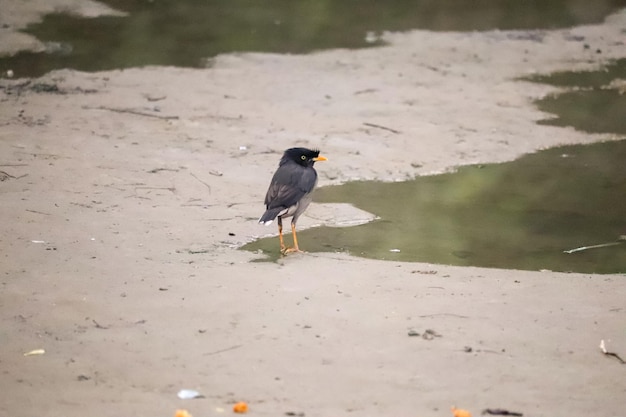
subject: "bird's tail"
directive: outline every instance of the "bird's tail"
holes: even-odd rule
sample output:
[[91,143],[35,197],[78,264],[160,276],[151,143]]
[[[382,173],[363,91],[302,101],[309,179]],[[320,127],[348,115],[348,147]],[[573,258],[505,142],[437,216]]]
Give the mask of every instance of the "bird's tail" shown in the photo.
[[278,215],[284,208],[282,207],[277,207],[279,208],[275,208],[269,209],[263,214],[259,220],[259,224],[260,223],[267,225],[271,224]]

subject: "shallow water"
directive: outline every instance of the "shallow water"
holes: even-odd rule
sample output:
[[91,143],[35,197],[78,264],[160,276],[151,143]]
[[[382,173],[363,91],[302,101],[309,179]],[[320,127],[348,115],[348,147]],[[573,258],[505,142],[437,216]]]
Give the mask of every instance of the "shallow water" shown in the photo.
[[613,133],[626,134],[626,95],[616,90],[592,90],[570,91],[541,100],[537,105],[541,110],[557,114],[557,118],[542,120],[538,123],[557,126],[576,126],[580,130],[593,133]]
[[[378,215],[380,220],[353,228],[318,228],[299,233],[301,246],[311,252],[345,252],[369,258],[516,269],[611,273],[625,273],[626,267],[626,140],[555,148],[528,155],[508,163],[463,167],[454,173],[419,178],[402,183],[359,182],[319,189],[314,200],[321,202],[347,202]],[[530,77],[525,80],[554,84],[565,90],[536,102],[540,108],[556,115],[540,123],[574,127],[589,132],[610,132],[626,134],[626,105],[618,81],[626,79],[626,59],[621,59],[595,71],[565,72]],[[271,260],[280,257],[275,238],[268,238],[243,246],[247,250],[262,250]],[[596,245],[601,247],[575,250]]]
[[[626,231],[626,140],[585,146],[569,146],[551,149],[528,155],[509,163],[462,167],[455,173],[423,177],[401,183],[358,182],[316,190],[315,202],[348,202],[379,216],[380,220],[361,226],[346,228],[315,228],[298,233],[300,247],[309,252],[344,252],[369,258],[516,269],[612,273],[626,272],[626,243],[617,242]],[[254,251],[261,250],[273,259],[279,258],[278,239],[274,237],[260,240],[247,245],[243,249]],[[564,251],[581,247],[616,242],[613,246],[583,250],[569,254]]]
[[[388,184],[374,182],[349,184],[317,190],[317,201],[348,202],[378,215],[382,219],[366,225],[344,229],[318,228],[299,233],[302,248],[311,251],[344,251],[371,258],[510,268],[609,273],[626,271],[626,242],[567,254],[562,251],[584,246],[616,242],[626,231],[626,206],[625,141],[597,145],[559,148],[529,155],[511,163],[461,168],[457,173],[419,178],[411,182]],[[94,71],[150,65],[202,67],[216,54],[243,51],[303,53],[326,48],[380,46],[380,32],[413,29],[444,30],[535,29],[563,27],[600,22],[607,14],[626,6],[626,0],[590,2],[586,0],[483,0],[472,2],[453,0],[430,2],[357,0],[298,2],[287,0],[270,0],[260,3],[250,0],[217,1],[205,0],[107,0],[113,7],[130,12],[126,17],[77,18],[63,14],[47,15],[42,23],[30,26],[27,31],[47,43],[48,53],[22,53],[0,60],[0,75],[11,69],[17,77],[38,76],[54,69],[67,67],[87,71]],[[626,60],[620,60],[597,72],[562,73],[533,77],[533,82],[549,82],[567,90],[536,102],[540,109],[557,115],[541,123],[572,126],[591,132],[626,133],[625,97],[616,86],[607,88],[614,79],[625,78]],[[279,255],[275,237],[248,244],[244,249],[264,251],[276,259]]]
[[602,22],[605,16],[626,6],[626,0],[478,0],[469,2],[465,0],[416,1],[406,0],[343,0],[339,1],[321,0],[296,2],[292,0],[268,0],[261,2],[253,0],[104,0],[113,7],[129,13],[124,17],[82,18],[65,14],[50,14],[40,23],[29,26],[26,31],[47,44],[47,53],[23,52],[9,58],[0,58],[0,75],[11,69],[16,77],[36,77],[58,68],[71,68],[86,71],[95,71],[151,65],[164,65],[190,67],[205,67],[208,59],[222,53],[249,51],[287,53],[301,53],[330,48],[356,48],[381,45],[379,35],[384,31],[401,31],[415,29],[458,31],[501,29],[546,29]]
[[539,109],[556,115],[556,117],[544,120],[539,123],[558,126],[572,126],[583,131],[595,133],[609,133],[626,134],[626,58],[610,62],[607,66],[594,71],[571,71],[559,72],[548,75],[538,75],[526,78],[531,81],[546,83],[564,88],[566,90],[537,101]]

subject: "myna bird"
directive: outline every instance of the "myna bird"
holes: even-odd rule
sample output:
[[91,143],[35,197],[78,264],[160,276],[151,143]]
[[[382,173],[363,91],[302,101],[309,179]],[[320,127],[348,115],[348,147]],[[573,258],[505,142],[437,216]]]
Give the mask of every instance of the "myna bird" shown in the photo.
[[[313,167],[314,163],[318,161],[327,161],[325,157],[319,155],[319,150],[312,150],[305,148],[290,148],[285,151],[279,163],[279,167],[274,174],[265,198],[266,212],[260,217],[259,222],[268,225],[272,223],[274,219],[278,217],[278,227],[281,253],[286,254],[292,252],[301,252],[298,245],[296,230],[296,223],[300,215],[306,210],[312,199],[311,194],[317,183],[317,173]],[[291,224],[294,248],[285,248],[282,232],[282,219],[292,217]]]

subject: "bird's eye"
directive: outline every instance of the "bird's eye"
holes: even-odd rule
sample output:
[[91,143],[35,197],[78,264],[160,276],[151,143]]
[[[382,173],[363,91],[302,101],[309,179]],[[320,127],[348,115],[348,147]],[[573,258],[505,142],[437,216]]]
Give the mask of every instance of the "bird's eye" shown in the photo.
[[301,158],[302,160],[306,160],[306,156],[304,155],[302,155]]

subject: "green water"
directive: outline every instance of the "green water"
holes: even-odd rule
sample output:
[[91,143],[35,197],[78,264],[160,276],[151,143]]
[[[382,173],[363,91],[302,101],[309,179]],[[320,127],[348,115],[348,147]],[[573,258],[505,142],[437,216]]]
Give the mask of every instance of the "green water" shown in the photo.
[[285,53],[301,53],[330,48],[356,48],[380,45],[379,35],[384,31],[401,31],[413,29],[465,31],[499,29],[549,29],[601,22],[605,16],[626,6],[626,0],[473,0],[422,0],[308,0],[304,1],[284,0],[152,0],[104,0],[110,7],[128,12],[124,17],[83,18],[61,13],[44,16],[43,22],[29,26],[26,30],[48,45],[48,53],[24,52],[0,59],[0,74],[11,68],[16,77],[36,77],[58,68],[71,68],[86,71],[95,71],[151,65],[163,65],[189,67],[205,67],[208,59],[222,53],[249,51]]
[[[560,126],[573,126],[580,130],[595,133],[609,133],[626,134],[626,57],[610,63],[604,67],[594,71],[573,71],[559,72],[548,75],[536,75],[525,79],[531,81],[551,84],[566,89],[537,101],[537,105],[540,110],[555,114],[556,117],[540,121],[541,124]],[[621,79],[621,88],[614,84]]]
[[[454,265],[596,273],[626,273],[626,140],[594,144],[560,147],[527,155],[509,163],[462,167],[455,173],[424,177],[402,183],[358,182],[316,190],[315,201],[351,203],[380,217],[377,221],[361,226],[340,229],[323,227],[299,233],[300,246],[310,252],[345,252],[369,258],[405,261],[419,261]],[[620,59],[594,71],[564,72],[530,77],[525,80],[559,86],[563,90],[536,102],[539,108],[556,116],[539,123],[573,127],[584,131],[626,134],[626,103],[617,81],[626,79],[626,59]],[[244,250],[263,251],[269,261],[280,257],[275,238],[268,238],[243,246]],[[569,253],[565,251],[596,245],[602,246]]]
[[[419,178],[413,181],[392,184],[364,182],[317,190],[316,201],[348,202],[379,215],[380,220],[361,226],[343,229],[321,228],[300,232],[300,245],[307,251],[342,251],[370,258],[509,268],[608,273],[626,271],[626,243],[567,254],[563,250],[617,241],[626,231],[626,206],[625,141],[583,147],[577,146],[543,151],[506,164],[461,168],[457,173]],[[0,75],[11,69],[17,77],[36,77],[59,67],[93,71],[153,65],[204,67],[216,54],[243,51],[302,53],[328,48],[356,48],[380,45],[379,33],[415,29],[464,31],[499,29],[546,29],[601,22],[606,15],[626,6],[626,0],[601,1],[573,0],[456,0],[424,1],[392,0],[385,2],[373,0],[312,1],[270,0],[261,3],[251,0],[107,0],[106,4],[129,13],[124,17],[79,18],[65,14],[52,14],[25,30],[48,44],[48,53],[23,53],[0,59]],[[540,123],[572,127],[589,132],[626,133],[625,97],[610,81],[625,77],[626,60],[619,60],[598,71],[561,73],[531,78],[532,82],[545,82],[564,87],[564,91],[537,101],[537,107],[556,116]],[[279,255],[276,237],[248,244],[244,249],[263,251],[276,259]],[[582,51],[586,41],[580,38]]]
[[[314,200],[320,202],[347,202],[379,216],[380,220],[360,226],[347,228],[315,228],[298,233],[300,247],[309,252],[345,252],[362,257],[402,261],[418,261],[456,265],[521,269],[610,273],[626,272],[626,243],[567,254],[565,250],[617,241],[621,235],[626,235],[626,140],[585,146],[570,146],[551,149],[528,155],[510,163],[464,167],[454,173],[423,177],[401,183],[358,182],[318,189]],[[266,238],[246,245],[243,249],[252,251],[261,250],[275,260],[279,255],[277,238]]]

